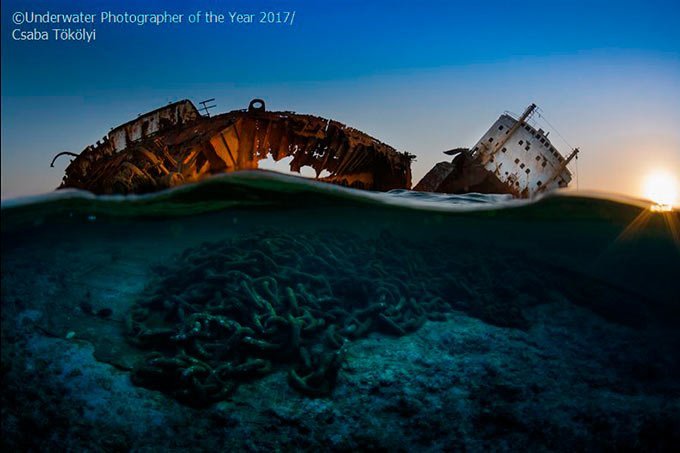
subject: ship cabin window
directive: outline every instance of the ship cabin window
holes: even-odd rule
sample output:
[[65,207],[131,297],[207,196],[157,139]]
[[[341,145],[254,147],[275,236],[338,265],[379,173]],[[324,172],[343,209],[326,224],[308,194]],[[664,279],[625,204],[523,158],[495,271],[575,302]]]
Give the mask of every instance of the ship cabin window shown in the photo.
[[520,161],[517,157],[515,160],[515,164],[518,164]]
[[519,143],[519,145],[523,145],[524,141],[522,140],[520,140]]
[[520,166],[521,169],[524,169],[525,168],[525,164],[523,162]]
[[541,143],[545,143],[545,139],[543,138],[541,138],[540,141]]
[[507,148],[505,147],[504,148],[503,146],[502,151],[504,154],[507,150]]
[[540,156],[536,156],[536,161],[539,161],[540,160]]
[[491,142],[493,142],[493,137],[489,137],[488,141]]
[[525,128],[527,131],[531,132],[531,127],[528,125],[526,125]]
[[499,130],[503,130],[504,128],[503,124],[502,126],[501,124],[498,128]]
[[528,168],[525,170],[526,174],[529,174],[530,173],[530,169]]
[[537,181],[537,185],[538,187],[542,186],[542,182],[541,181]]
[[492,156],[489,160],[489,162],[493,163],[494,162],[494,158]]
[[526,152],[527,151],[531,148],[530,147],[528,144],[525,148]]
[[547,164],[547,163],[545,160],[542,164],[542,167],[545,168]]
[[546,141],[544,145],[547,149],[549,147],[549,143]]

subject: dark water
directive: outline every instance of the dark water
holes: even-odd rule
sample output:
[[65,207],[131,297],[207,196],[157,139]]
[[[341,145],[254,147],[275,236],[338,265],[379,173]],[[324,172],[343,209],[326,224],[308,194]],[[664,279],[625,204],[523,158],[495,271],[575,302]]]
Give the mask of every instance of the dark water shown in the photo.
[[[371,374],[353,378],[347,370],[361,366],[358,357],[379,362],[391,346],[367,346],[373,341],[406,341],[431,335],[433,361],[442,355],[436,348],[448,341],[433,332],[464,332],[462,318],[509,340],[520,334],[538,352],[532,364],[516,350],[505,357],[513,371],[496,371],[494,380],[522,380],[513,374],[531,372],[537,386],[555,387],[561,378],[552,361],[540,357],[550,349],[566,368],[578,367],[580,373],[551,395],[567,399],[582,419],[558,405],[549,412],[565,418],[549,426],[518,427],[504,419],[480,416],[488,403],[471,391],[489,383],[488,376],[440,388],[442,411],[454,410],[447,398],[462,391],[476,416],[461,411],[459,425],[432,431],[432,418],[403,433],[405,449],[481,448],[531,446],[558,450],[564,439],[578,439],[578,443],[561,445],[587,449],[613,440],[619,446],[664,448],[677,439],[680,366],[678,353],[680,316],[680,222],[677,213],[655,213],[632,201],[557,195],[529,203],[488,195],[445,196],[398,191],[387,194],[370,194],[256,172],[231,175],[161,194],[132,198],[96,197],[70,192],[2,205],[3,399],[21,410],[3,412],[3,430],[9,446],[74,446],[67,427],[40,441],[25,437],[33,424],[44,427],[25,401],[45,389],[68,387],[64,364],[56,375],[32,373],[32,386],[18,386],[41,353],[39,365],[49,370],[58,361],[39,337],[92,346],[96,362],[113,366],[140,394],[125,403],[144,407],[145,396],[203,412],[234,401],[259,400],[265,411],[277,409],[267,401],[267,385],[279,385],[297,401],[325,401],[342,417],[344,402],[363,395],[359,389],[381,379]],[[509,400],[503,386],[485,390],[526,419],[527,390]],[[388,440],[375,433],[371,439],[345,438],[336,448],[392,448]],[[583,385],[604,399],[577,403],[573,387]],[[315,444],[286,443],[270,432],[277,448],[315,448]],[[411,356],[403,369],[431,359],[427,351]],[[128,449],[139,445],[123,425],[117,422]],[[480,352],[463,348],[457,352],[459,359],[474,361]],[[64,398],[42,396],[44,405],[64,408]],[[601,392],[617,396],[616,410]],[[531,411],[549,410],[538,398]],[[404,393],[411,383],[397,381],[394,385]],[[368,395],[363,404],[382,404]],[[383,432],[393,426],[386,415]],[[429,443],[413,444],[423,434]]]

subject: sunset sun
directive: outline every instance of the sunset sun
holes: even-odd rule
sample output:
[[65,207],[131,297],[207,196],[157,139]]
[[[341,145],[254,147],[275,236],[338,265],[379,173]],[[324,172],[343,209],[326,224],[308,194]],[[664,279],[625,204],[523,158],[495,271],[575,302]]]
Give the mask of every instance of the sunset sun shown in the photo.
[[643,185],[643,193],[644,197],[652,201],[658,205],[671,206],[678,204],[678,183],[677,178],[668,171],[661,170],[657,170],[648,174],[645,179]]

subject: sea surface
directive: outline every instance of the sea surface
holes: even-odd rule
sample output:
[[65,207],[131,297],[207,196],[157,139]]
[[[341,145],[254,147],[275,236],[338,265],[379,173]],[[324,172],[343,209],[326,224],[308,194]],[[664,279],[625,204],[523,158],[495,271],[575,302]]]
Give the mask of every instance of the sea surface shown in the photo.
[[655,212],[643,201],[601,194],[552,193],[534,201],[516,200],[504,195],[451,195],[398,191],[370,193],[259,171],[229,174],[157,194],[138,196],[100,196],[68,190],[2,203],[2,446],[22,451],[62,450],[119,451],[203,450],[218,447],[252,451],[364,449],[418,451],[477,450],[672,449],[680,435],[680,219],[677,212]]

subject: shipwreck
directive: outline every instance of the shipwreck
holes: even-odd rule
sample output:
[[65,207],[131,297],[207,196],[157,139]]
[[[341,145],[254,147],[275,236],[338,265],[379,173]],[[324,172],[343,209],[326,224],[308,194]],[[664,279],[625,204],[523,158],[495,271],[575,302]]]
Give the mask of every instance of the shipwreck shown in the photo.
[[360,189],[384,191],[411,188],[411,162],[415,155],[399,151],[360,131],[333,120],[291,112],[266,111],[263,99],[252,99],[247,109],[211,116],[207,104],[203,103],[203,115],[190,100],[182,100],[141,115],[135,119],[112,129],[103,139],[79,153],[63,152],[56,155],[51,164],[61,155],[75,156],[66,169],[60,188],[84,189],[99,194],[113,194],[148,193],[200,180],[211,175],[235,171],[256,169],[260,160],[270,157],[276,162],[291,155],[290,170],[298,173],[302,167],[309,166],[315,171],[318,180]]
[[[411,188],[411,163],[416,156],[396,149],[360,131],[333,120],[286,111],[267,111],[263,99],[253,99],[247,108],[210,116],[211,100],[201,102],[203,113],[189,100],[175,102],[139,116],[135,119],[112,129],[103,139],[79,153],[61,152],[52,161],[63,155],[73,156],[59,188],[83,189],[99,194],[147,193],[197,181],[212,175],[236,171],[257,169],[259,161],[270,158],[277,162],[291,156],[290,171],[298,172],[307,165],[314,170],[317,180],[359,189],[381,191]],[[510,194],[519,198],[528,198],[545,191],[567,187],[573,177],[567,166],[580,152],[575,148],[566,159],[547,138],[549,134],[528,124],[537,107],[532,103],[518,119],[504,113],[472,148],[457,148],[444,153],[453,156],[452,160],[438,163],[413,188],[418,191],[453,193],[485,193]]]
[[579,154],[579,148],[573,149],[566,159],[555,147],[548,138],[549,134],[542,129],[538,129],[527,123],[538,107],[532,103],[518,119],[507,113],[501,115],[498,119],[471,149],[465,148],[458,148],[444,152],[453,156],[451,162],[439,162],[426,174],[413,189],[417,191],[438,192],[457,194],[473,192],[482,193],[509,194],[519,198],[529,198],[546,191],[567,187],[572,179],[572,175],[567,166]]

